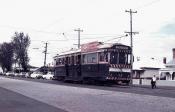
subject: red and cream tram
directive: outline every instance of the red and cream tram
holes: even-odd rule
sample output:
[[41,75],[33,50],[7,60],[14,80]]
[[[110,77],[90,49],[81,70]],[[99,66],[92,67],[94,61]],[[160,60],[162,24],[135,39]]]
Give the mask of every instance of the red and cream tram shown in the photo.
[[61,53],[58,55],[54,57],[54,69],[55,67],[54,78],[55,78],[59,80],[70,81],[93,82],[104,82],[124,83],[129,84],[129,83],[131,79],[131,48],[128,46],[121,44],[118,43],[114,44],[98,42],[90,42],[92,43],[83,44],[80,49],[73,49],[69,51]]

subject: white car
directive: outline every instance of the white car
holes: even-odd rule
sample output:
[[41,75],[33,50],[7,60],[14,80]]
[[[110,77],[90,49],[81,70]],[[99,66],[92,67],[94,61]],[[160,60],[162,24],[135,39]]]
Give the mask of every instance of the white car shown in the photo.
[[33,73],[29,76],[32,78],[41,78],[42,77],[42,73],[36,72]]
[[27,72],[21,72],[20,75],[20,77],[25,77],[25,78],[29,77],[29,73]]
[[7,71],[6,76],[14,76],[14,73],[12,72],[8,72]]
[[53,79],[53,75],[54,76],[52,73],[48,72],[47,74],[43,75],[42,76],[43,79]]
[[19,73],[14,73],[14,76],[19,76]]

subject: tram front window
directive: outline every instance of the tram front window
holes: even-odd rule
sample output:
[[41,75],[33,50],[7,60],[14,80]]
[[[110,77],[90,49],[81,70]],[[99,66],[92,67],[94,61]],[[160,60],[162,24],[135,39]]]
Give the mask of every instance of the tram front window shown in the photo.
[[127,60],[126,61],[127,57],[126,53],[120,53],[119,56],[119,64],[126,64]]
[[113,64],[118,64],[118,52],[111,52],[110,55],[110,63]]
[[111,52],[110,55],[110,63],[113,64],[129,64],[130,63],[130,59],[128,58],[130,58],[130,54],[129,54],[122,52]]

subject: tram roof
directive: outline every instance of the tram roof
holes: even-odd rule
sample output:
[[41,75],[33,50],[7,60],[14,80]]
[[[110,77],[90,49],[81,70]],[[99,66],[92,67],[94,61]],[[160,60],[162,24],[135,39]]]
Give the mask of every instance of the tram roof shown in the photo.
[[82,44],[81,49],[71,49],[67,51],[62,52],[55,56],[54,58],[58,57],[62,57],[63,55],[63,57],[69,55],[80,53],[84,53],[95,52],[99,51],[101,49],[102,50],[103,49],[110,48],[116,45],[126,46],[128,46],[120,43],[109,43],[99,42],[95,41],[95,42],[88,43],[86,44]]
[[70,50],[62,52],[58,54],[56,54],[58,55],[54,57],[59,57],[63,56],[68,55],[79,53],[81,52],[81,49],[70,49]]

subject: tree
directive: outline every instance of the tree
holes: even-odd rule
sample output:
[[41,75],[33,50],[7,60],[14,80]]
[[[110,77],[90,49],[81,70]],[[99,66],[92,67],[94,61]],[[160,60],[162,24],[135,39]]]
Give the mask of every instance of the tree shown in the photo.
[[26,34],[25,36],[23,32],[17,33],[19,32],[15,32],[15,34],[12,39],[12,42],[14,47],[15,59],[20,66],[21,64],[21,66],[25,72],[26,71],[28,70],[28,65],[29,59],[28,54],[27,50],[28,52],[28,48],[30,44],[30,39],[28,35]]
[[12,43],[4,43],[0,45],[0,64],[3,70],[3,72],[6,71],[11,71],[12,70],[13,58],[13,47]]

